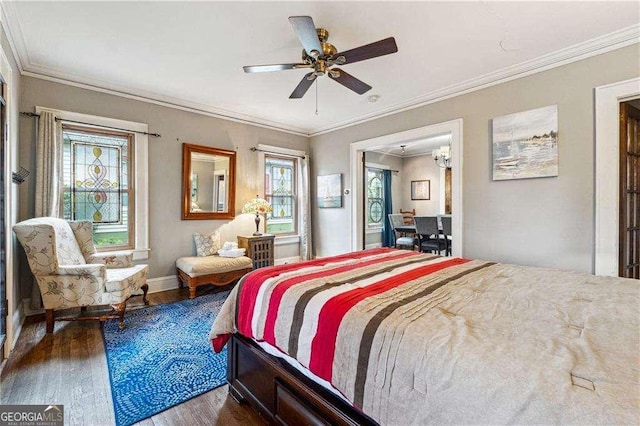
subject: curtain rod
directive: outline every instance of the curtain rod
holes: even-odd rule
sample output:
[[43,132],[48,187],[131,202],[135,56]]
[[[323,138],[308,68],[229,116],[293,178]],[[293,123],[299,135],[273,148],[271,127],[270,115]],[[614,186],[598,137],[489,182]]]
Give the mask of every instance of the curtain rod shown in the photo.
[[[107,129],[125,131],[134,133],[143,134],[154,137],[161,137],[161,134],[155,133],[150,133],[146,132],[120,128],[95,124],[65,119],[57,118],[56,116],[55,121],[67,122],[69,123],[89,125],[103,128]],[[29,112],[20,112],[20,115],[27,117],[40,117],[40,115],[35,113]]]
[[282,155],[291,157],[295,157],[304,159],[307,157],[291,154],[284,154],[282,153],[265,150],[260,149],[256,147],[250,147],[252,148],[248,148],[253,152],[262,152],[269,153],[277,155]]
[[372,166],[373,167],[367,167],[365,164],[365,168],[374,169],[384,171],[384,170],[388,170],[395,174],[397,174],[401,171],[398,170],[385,168],[381,168]]

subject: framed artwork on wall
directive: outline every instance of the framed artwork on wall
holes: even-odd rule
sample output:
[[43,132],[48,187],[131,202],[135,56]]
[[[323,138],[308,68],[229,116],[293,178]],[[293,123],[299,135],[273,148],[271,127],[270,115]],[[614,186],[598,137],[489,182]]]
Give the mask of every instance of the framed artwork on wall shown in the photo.
[[498,117],[492,120],[492,156],[493,180],[507,180],[558,176],[558,118],[557,105],[545,107]]
[[319,208],[342,208],[342,187],[341,174],[330,174],[332,175],[317,176],[317,199]]
[[430,200],[430,180],[418,180],[416,181],[411,181],[411,200]]

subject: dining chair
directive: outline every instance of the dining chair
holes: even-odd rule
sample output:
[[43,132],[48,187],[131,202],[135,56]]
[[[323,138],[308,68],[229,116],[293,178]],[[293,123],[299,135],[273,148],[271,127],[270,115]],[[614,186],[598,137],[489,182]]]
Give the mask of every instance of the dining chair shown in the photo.
[[412,251],[417,243],[417,239],[414,237],[403,236],[396,228],[404,225],[403,215],[400,213],[393,213],[388,215],[389,222],[393,230],[394,239],[395,243],[394,244],[396,248],[403,247],[410,247]]
[[450,215],[445,216],[441,216],[440,218],[442,226],[442,233],[444,234],[446,245],[447,243],[446,250],[446,256],[452,256],[452,219]]
[[439,254],[443,251],[447,252],[447,244],[444,236],[439,232],[438,223],[438,218],[435,216],[415,216],[414,218],[418,242],[418,246],[421,252],[436,252]]
[[411,210],[404,210],[400,209],[400,214],[402,214],[403,220],[405,225],[412,225],[414,224],[413,217],[416,215],[415,208]]

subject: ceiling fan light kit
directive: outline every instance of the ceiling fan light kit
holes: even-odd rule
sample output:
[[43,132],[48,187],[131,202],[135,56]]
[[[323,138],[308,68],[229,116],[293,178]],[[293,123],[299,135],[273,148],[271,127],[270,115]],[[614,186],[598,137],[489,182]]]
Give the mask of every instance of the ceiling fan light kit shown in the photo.
[[340,52],[331,44],[327,42],[330,33],[325,28],[316,28],[312,18],[308,16],[290,16],[289,20],[303,47],[302,56],[302,63],[243,66],[245,73],[255,73],[307,68],[314,70],[306,75],[290,95],[290,99],[302,98],[316,78],[327,74],[330,78],[360,95],[364,94],[372,87],[341,69],[331,67],[338,65],[345,65],[397,52],[397,46],[394,38],[392,37],[346,51]]

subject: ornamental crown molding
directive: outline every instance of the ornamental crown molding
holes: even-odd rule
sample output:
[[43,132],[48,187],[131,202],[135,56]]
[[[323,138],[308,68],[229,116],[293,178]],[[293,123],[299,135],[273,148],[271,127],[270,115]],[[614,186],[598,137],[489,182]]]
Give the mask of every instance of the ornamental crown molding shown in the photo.
[[331,132],[444,100],[527,76],[635,44],[640,43],[640,24],[636,24],[602,36],[493,72],[421,95],[372,113],[333,123],[327,126],[314,128],[303,128],[241,113],[194,102],[187,99],[176,98],[66,72],[35,64],[31,61],[24,38],[21,25],[13,3],[2,1],[0,5],[0,19],[21,75],[32,77],[168,107],[297,135],[311,137]]

